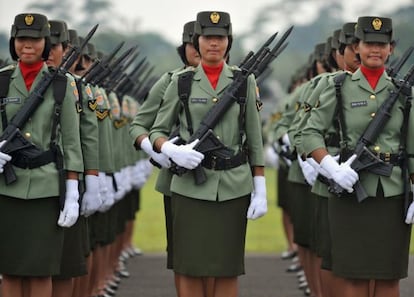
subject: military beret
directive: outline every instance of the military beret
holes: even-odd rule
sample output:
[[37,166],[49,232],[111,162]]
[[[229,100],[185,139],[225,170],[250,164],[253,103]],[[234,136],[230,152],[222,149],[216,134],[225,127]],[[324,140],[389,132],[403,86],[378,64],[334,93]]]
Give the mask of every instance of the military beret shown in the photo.
[[339,37],[341,30],[342,29],[338,29],[334,31],[332,36],[331,43],[331,48],[337,50],[335,49],[339,49]]
[[90,58],[88,59],[95,60],[97,58],[97,54],[94,44],[90,43],[87,43],[86,56]]
[[316,45],[315,45],[313,58],[318,61],[324,60],[323,59],[325,55],[325,43],[320,43]]
[[349,45],[353,43],[355,39],[355,28],[357,23],[355,22],[349,22],[344,24],[340,33],[339,38],[339,42],[342,44]]
[[324,53],[325,55],[329,55],[331,53],[332,49],[331,42],[332,44],[332,36],[330,36],[327,38],[327,42],[326,40],[324,48]]
[[64,21],[54,20],[50,20],[49,22],[50,28],[50,32],[51,36],[50,37],[52,45],[69,41],[69,34],[66,23]]
[[215,11],[202,11],[197,14],[196,22],[195,25],[194,32],[199,35],[209,36],[213,35],[222,36],[232,36],[232,27],[229,14],[225,12]]
[[372,16],[366,16],[362,17],[359,17],[355,29],[355,37],[365,42],[369,42],[390,43],[392,40],[392,20],[389,18],[380,17]]
[[16,16],[13,24],[11,30],[11,37],[30,37],[35,38],[50,37],[50,32],[49,25],[47,17],[41,14],[33,13],[24,13]]
[[194,35],[194,31],[195,21],[192,21],[188,22],[184,25],[182,37],[182,43],[192,43],[192,36]]
[[74,46],[78,46],[76,47],[80,46],[79,35],[78,37],[77,31],[73,29],[69,29],[68,31],[69,35],[69,42]]

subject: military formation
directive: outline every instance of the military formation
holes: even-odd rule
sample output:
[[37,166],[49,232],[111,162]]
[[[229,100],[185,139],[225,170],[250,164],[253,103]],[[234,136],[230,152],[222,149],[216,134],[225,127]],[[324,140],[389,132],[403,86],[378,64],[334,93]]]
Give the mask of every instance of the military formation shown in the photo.
[[393,58],[392,54],[396,45],[391,18],[376,16],[363,16],[352,22],[346,23],[332,32],[325,42],[316,44],[305,66],[301,67],[293,77],[286,98],[276,109],[265,125],[267,164],[278,168],[278,205],[281,209],[284,229],[289,248],[281,256],[295,261],[286,270],[290,273],[296,273],[299,281],[299,287],[306,296],[399,296],[399,280],[407,276],[411,226],[413,222],[412,185],[414,178],[413,156],[414,150],[410,135],[414,128],[414,116],[411,111],[411,104],[414,66],[405,73],[401,70],[413,49],[409,49],[399,58]]
[[278,204],[289,249],[281,255],[285,259],[298,259],[286,270],[298,274],[299,286],[305,295],[320,297],[377,296],[399,296],[399,280],[407,276],[411,226],[414,221],[414,205],[411,197],[414,166],[414,148],[409,136],[414,130],[414,116],[410,113],[414,66],[402,76],[401,71],[411,52],[411,48],[399,59],[391,60],[395,44],[392,19],[378,16],[363,16],[336,29],[326,41],[315,45],[306,65],[300,68],[292,79],[288,94],[263,128],[260,112],[262,106],[258,86],[272,61],[284,50],[293,27],[278,36],[274,34],[255,52],[250,52],[238,66],[228,64],[233,37],[230,14],[219,11],[202,11],[183,25],[182,44],[176,48],[182,66],[156,77],[148,60],[141,57],[135,46],[125,49],[123,41],[107,53],[98,50],[93,41],[98,24],[82,37],[63,20],[55,20],[38,13],[23,13],[15,17],[10,36],[10,60],[2,61],[0,72],[0,111],[2,130],[0,138],[0,266],[2,297],[101,297],[114,296],[122,278],[129,277],[124,261],[141,253],[132,243],[134,225],[140,206],[140,190],[156,165],[160,169],[155,189],[163,195],[167,242],[166,268],[173,271],[177,297],[238,296],[238,276],[244,274],[245,239],[248,221],[258,219],[267,213],[265,162],[277,168]]
[[[138,110],[139,102],[144,98],[155,78],[148,62],[139,56],[135,47],[125,50],[122,42],[110,53],[105,53],[96,48],[92,37],[99,28],[94,26],[86,36],[81,36],[63,20],[48,19],[45,15],[34,13],[24,13],[16,16],[12,25],[10,40],[10,54],[13,61],[1,68],[1,111],[2,125],[0,162],[2,175],[1,180],[1,253],[2,296],[113,296],[122,278],[129,277],[124,261],[142,252],[132,244],[134,223],[140,206],[140,190],[148,178],[153,168],[144,152],[136,150],[129,135],[129,127]],[[146,74],[145,79],[138,74]]]

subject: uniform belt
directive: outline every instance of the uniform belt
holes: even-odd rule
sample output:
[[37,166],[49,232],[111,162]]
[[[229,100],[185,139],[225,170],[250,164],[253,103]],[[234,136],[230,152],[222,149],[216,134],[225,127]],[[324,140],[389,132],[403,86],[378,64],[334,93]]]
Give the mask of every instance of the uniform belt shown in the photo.
[[217,170],[228,170],[239,166],[246,163],[247,159],[246,154],[242,151],[240,152],[234,156],[228,158],[224,158],[216,156],[213,154],[206,154],[205,157],[202,162],[202,166],[208,169]]
[[374,153],[378,158],[387,163],[389,163],[393,165],[399,165],[401,164],[401,160],[400,159],[399,154],[383,153]]
[[53,151],[49,150],[43,152],[37,156],[31,157],[24,154],[19,151],[13,154],[13,156],[11,162],[14,166],[24,169],[28,168],[30,169],[37,168],[55,161],[56,157]]

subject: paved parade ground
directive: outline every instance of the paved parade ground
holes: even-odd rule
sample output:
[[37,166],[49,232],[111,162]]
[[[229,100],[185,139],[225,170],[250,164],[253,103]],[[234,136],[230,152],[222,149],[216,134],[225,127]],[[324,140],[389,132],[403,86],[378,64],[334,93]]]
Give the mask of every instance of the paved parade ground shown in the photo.
[[[258,255],[248,254],[246,257],[246,275],[240,277],[240,292],[239,297],[296,297],[305,296],[303,291],[299,290],[297,279],[295,273],[289,273],[285,272],[286,268],[291,264],[290,260],[281,260],[278,255]],[[162,254],[145,254],[128,260],[127,265],[128,269],[131,274],[130,278],[123,280],[116,296],[123,297],[175,297],[176,295],[174,290],[173,275],[171,271],[165,269],[165,256]],[[410,297],[414,296],[414,258],[411,256],[409,277],[401,282],[401,297]]]

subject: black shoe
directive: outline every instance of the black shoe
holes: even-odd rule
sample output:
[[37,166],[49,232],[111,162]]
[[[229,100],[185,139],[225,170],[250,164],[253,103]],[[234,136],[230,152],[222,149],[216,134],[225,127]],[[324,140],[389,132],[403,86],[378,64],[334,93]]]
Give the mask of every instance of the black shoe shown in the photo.
[[297,251],[284,251],[283,253],[282,251],[281,258],[281,259],[286,260],[294,258],[297,254]]
[[293,264],[289,266],[286,270],[286,272],[290,273],[294,272],[298,272],[298,271],[302,270],[302,268],[300,264]]
[[120,270],[117,272],[117,276],[121,277],[122,278],[127,278],[131,275],[130,274],[128,271],[124,270]]
[[305,296],[310,296],[311,294],[311,292],[309,288],[307,288],[309,287],[305,288],[304,293]]
[[105,287],[105,289],[104,289],[107,294],[111,296],[114,296],[116,293],[117,292],[109,287]]
[[107,286],[113,290],[117,290],[118,288],[118,282],[117,284],[114,280],[110,280],[107,282]]

